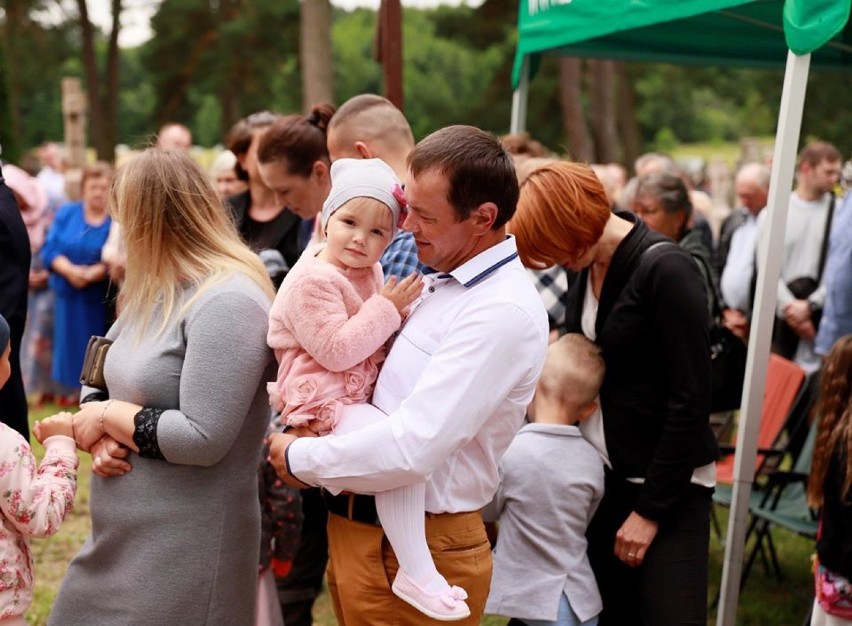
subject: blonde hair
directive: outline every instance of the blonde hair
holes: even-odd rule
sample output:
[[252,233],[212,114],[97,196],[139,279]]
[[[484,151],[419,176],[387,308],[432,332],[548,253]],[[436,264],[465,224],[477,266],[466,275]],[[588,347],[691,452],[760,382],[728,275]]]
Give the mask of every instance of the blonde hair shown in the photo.
[[605,374],[605,365],[599,347],[580,333],[569,333],[552,343],[548,348],[546,359],[536,392],[559,402],[562,406],[579,408],[593,402],[598,395]]
[[181,308],[179,314],[183,315],[193,302],[207,290],[237,273],[242,273],[256,283],[271,300],[275,296],[272,284],[259,258],[241,241],[231,218],[208,177],[183,150],[148,148],[119,169],[111,187],[108,201],[112,214],[121,225],[127,248],[127,266],[125,283],[122,292],[122,314],[139,320],[139,337],[150,325],[157,307],[162,306],[162,322],[158,332],[162,332],[175,308],[180,293],[187,285],[196,287],[196,292]]

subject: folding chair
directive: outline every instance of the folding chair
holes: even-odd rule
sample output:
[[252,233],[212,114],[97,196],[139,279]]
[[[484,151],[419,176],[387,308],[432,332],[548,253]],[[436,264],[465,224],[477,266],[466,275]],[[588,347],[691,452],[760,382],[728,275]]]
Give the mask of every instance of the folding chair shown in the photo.
[[776,579],[780,582],[783,577],[771,533],[772,526],[779,527],[811,539],[816,539],[818,524],[818,513],[809,507],[807,501],[807,484],[810,471],[819,419],[814,419],[807,431],[807,435],[792,471],[778,471],[768,476],[768,484],[759,503],[750,505],[752,520],[746,536],[754,535],[754,541],[751,552],[743,570],[741,585],[745,583],[758,552],[769,554]]
[[[759,488],[763,476],[775,470],[789,450],[789,444],[796,442],[793,435],[807,415],[813,400],[810,385],[805,385],[806,374],[797,364],[775,354],[770,354],[767,373],[767,379],[758,438],[754,488]],[[714,503],[727,507],[731,506],[735,445],[720,443],[720,450],[724,456],[717,463],[717,483],[713,498]],[[711,521],[718,538],[722,538],[720,525],[714,508]]]

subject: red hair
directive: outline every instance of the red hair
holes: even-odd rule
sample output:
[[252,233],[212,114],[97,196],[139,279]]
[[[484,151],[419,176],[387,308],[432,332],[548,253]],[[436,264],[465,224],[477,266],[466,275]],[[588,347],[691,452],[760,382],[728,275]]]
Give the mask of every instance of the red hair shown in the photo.
[[600,238],[611,213],[610,204],[603,186],[590,167],[583,164],[564,162],[556,162],[542,167],[532,172],[521,186],[517,212],[509,224],[509,231],[516,236],[519,255],[525,266],[535,269],[542,269],[559,264],[568,264],[585,254]]

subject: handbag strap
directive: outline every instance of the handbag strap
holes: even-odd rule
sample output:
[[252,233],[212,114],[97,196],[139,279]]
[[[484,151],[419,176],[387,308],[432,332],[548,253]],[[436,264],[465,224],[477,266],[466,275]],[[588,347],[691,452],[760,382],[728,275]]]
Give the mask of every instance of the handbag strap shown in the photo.
[[[714,280],[709,265],[703,257],[689,253],[691,258],[700,265],[704,272],[711,287],[712,303],[712,315],[714,320],[722,318],[722,305],[723,299],[718,286]],[[672,246],[681,247],[673,242],[657,242],[645,249],[642,253],[640,258],[643,260],[649,258],[648,253],[663,246]]]
[[821,282],[823,272],[826,261],[833,217],[836,199],[834,192],[831,192],[830,202],[826,219],[825,228],[820,254],[817,278],[816,276],[817,284]]

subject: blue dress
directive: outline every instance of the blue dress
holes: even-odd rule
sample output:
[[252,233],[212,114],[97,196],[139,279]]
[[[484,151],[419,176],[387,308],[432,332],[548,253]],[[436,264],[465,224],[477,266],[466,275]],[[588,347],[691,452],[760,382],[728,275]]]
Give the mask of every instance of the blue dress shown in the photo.
[[[91,335],[105,335],[107,327],[107,314],[106,297],[108,281],[104,280],[81,289],[74,288],[66,279],[55,272],[50,272],[49,287],[55,293],[54,347],[52,375],[55,380],[67,386],[78,387],[86,346]],[[82,202],[65,204],[58,211],[41,252],[43,264],[49,268],[56,257],[63,256],[76,265],[92,265],[101,261],[101,251],[109,232],[111,221],[109,217],[99,226],[90,225],[85,220]]]

